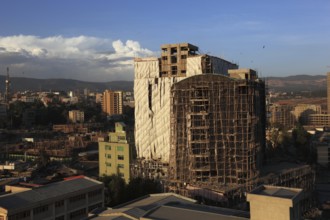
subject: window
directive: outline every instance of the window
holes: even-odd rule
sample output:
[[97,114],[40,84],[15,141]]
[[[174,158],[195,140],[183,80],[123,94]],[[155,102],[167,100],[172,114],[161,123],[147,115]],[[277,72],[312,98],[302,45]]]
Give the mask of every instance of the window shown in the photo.
[[124,168],[124,164],[118,164],[118,168]]
[[79,195],[72,197],[69,199],[70,203],[78,202],[78,201],[86,199],[85,198],[85,194],[80,194],[82,195]]
[[106,166],[109,167],[111,167],[111,163],[106,162]]
[[102,207],[102,203],[99,203],[88,207],[88,211],[90,212],[94,210],[94,209],[101,208]]
[[92,191],[88,193],[88,197],[91,198],[89,197],[94,197],[100,195],[101,195],[102,191],[101,189],[97,189],[97,190]]
[[124,155],[119,155],[117,156],[118,160],[124,160]]
[[171,66],[171,73],[172,75],[176,75],[177,73],[177,66]]
[[[28,217],[30,217],[30,211],[25,211],[9,216],[8,218],[9,220],[24,219]],[[1,220],[4,219],[1,215],[0,218]]]
[[107,150],[111,150],[111,146],[109,145],[105,145],[105,149]]
[[71,213],[70,214],[70,219],[73,219],[79,217],[87,215],[86,214],[86,210],[85,209],[81,209],[76,211],[75,211]]
[[118,136],[118,140],[121,141],[125,141],[126,140],[126,136]]
[[124,147],[122,146],[117,146],[117,151],[124,151]]
[[174,47],[172,48],[171,49],[171,55],[176,55],[177,53],[177,49],[178,48]]
[[188,47],[181,47],[181,51],[188,51]]
[[171,56],[171,62],[172,64],[177,63],[177,57],[175,56]]
[[55,207],[58,208],[64,206],[64,200],[59,201],[55,202]]
[[109,159],[111,159],[111,154],[107,154],[106,157]]
[[48,205],[43,205],[45,206],[41,206],[33,209],[33,214],[36,215],[40,213],[48,211]]

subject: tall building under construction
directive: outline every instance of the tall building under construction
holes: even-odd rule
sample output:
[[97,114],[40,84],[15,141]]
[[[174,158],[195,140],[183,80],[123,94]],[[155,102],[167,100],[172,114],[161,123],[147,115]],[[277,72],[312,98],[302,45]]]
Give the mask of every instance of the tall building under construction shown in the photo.
[[199,75],[228,75],[228,69],[238,69],[237,65],[220,58],[198,53],[198,47],[188,43],[183,43],[179,44],[167,44],[161,46],[161,58],[136,58],[134,63],[135,67],[134,92],[135,100],[135,140],[138,156],[149,160],[158,160],[165,163],[169,163],[170,145],[170,109],[171,105],[170,100],[171,89],[174,84],[192,76]]
[[248,69],[238,69],[238,65],[219,58],[197,53],[199,48],[189,43],[162,45],[161,58],[136,58],[134,63],[135,67],[134,93],[135,97],[135,144],[141,167],[134,171],[138,175],[153,177],[163,177],[168,191],[174,192],[193,198],[202,198],[206,201],[213,201],[230,206],[243,201],[247,192],[262,184],[292,187],[299,187],[304,189],[306,202],[313,190],[314,173],[310,166],[286,163],[262,165],[264,161],[266,116],[265,101],[265,85],[254,70]]
[[229,76],[219,75],[199,75],[187,78],[173,85],[171,92],[171,145],[169,170],[170,180],[174,183],[197,186],[201,184],[235,186],[249,183],[258,178],[262,162],[263,148],[265,144],[265,87],[264,82],[258,79],[255,71],[248,69],[240,69],[238,70],[229,70]]

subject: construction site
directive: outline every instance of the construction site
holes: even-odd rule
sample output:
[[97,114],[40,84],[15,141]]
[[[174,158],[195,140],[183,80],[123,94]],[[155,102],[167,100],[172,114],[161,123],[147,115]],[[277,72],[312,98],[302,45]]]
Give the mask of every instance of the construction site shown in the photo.
[[[262,148],[265,144],[264,143],[265,120],[264,83],[254,80],[246,80],[234,79],[226,76],[208,75],[201,75],[188,78],[178,83],[174,84],[171,94],[171,139],[170,168],[171,172],[174,171],[171,177],[174,181],[194,183],[204,182],[222,184],[227,186],[241,184],[246,184],[258,177],[262,161]],[[253,75],[247,72],[247,76]]]
[[265,166],[265,137],[266,123],[265,82],[258,77],[256,71],[249,69],[238,69],[238,65],[217,57],[210,56],[206,54],[199,54],[198,47],[187,43],[181,44],[167,44],[161,46],[161,58],[136,58],[134,87],[135,99],[135,138],[138,155],[137,164],[131,167],[134,175],[150,178],[160,178],[165,184],[166,191],[174,192],[188,197],[232,207],[246,201],[246,194],[261,184],[266,184],[291,187],[298,187],[306,190],[306,200],[311,193],[315,179],[314,171],[307,165],[292,164]]
[[135,58],[134,63],[135,72],[134,85],[135,111],[135,143],[139,159],[143,158],[147,160],[153,160],[165,163],[169,163],[170,141],[170,94],[172,85],[191,76],[208,74],[221,75],[228,75],[228,69],[238,69],[237,65],[221,58],[216,57],[205,54],[199,54],[198,47],[188,43],[181,43],[179,44],[166,44],[161,46],[161,57],[141,58]]

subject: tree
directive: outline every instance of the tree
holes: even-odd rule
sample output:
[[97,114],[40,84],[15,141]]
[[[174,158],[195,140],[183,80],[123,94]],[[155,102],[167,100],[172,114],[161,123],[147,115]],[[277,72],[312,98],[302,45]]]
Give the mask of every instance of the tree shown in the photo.
[[104,182],[105,190],[105,201],[106,205],[112,207],[126,202],[137,198],[142,196],[154,193],[160,193],[162,188],[160,182],[157,180],[148,179],[144,179],[139,177],[131,179],[131,180],[127,186],[124,179],[119,175],[114,174],[109,176],[103,175],[105,176],[100,177],[100,181]]
[[103,176],[99,179],[104,183],[105,189],[105,201],[106,205],[112,207],[118,205],[127,201],[126,186],[125,180],[120,176],[115,174],[108,176]]
[[129,196],[129,200],[130,200],[146,195],[154,193],[160,193],[161,191],[161,185],[159,181],[152,179],[145,179],[138,177],[137,178],[133,178],[129,183],[127,187],[127,192]]
[[292,133],[292,137],[294,145],[297,151],[298,158],[306,162],[311,164],[316,162],[316,154],[315,150],[312,149],[311,144],[311,136],[302,126],[298,124],[295,128]]

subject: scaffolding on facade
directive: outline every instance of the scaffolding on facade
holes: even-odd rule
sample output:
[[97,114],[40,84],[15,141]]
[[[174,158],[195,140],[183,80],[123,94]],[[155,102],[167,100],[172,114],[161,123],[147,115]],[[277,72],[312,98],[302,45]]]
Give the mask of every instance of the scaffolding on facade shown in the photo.
[[172,88],[171,99],[171,129],[170,178],[172,182],[195,184],[205,183],[226,186],[232,186],[251,183],[250,182],[259,176],[259,170],[261,162],[261,153],[264,142],[264,137],[263,133],[265,124],[264,116],[264,84],[257,81],[241,80],[232,79],[228,77],[216,75],[201,75],[186,79],[176,84]]

